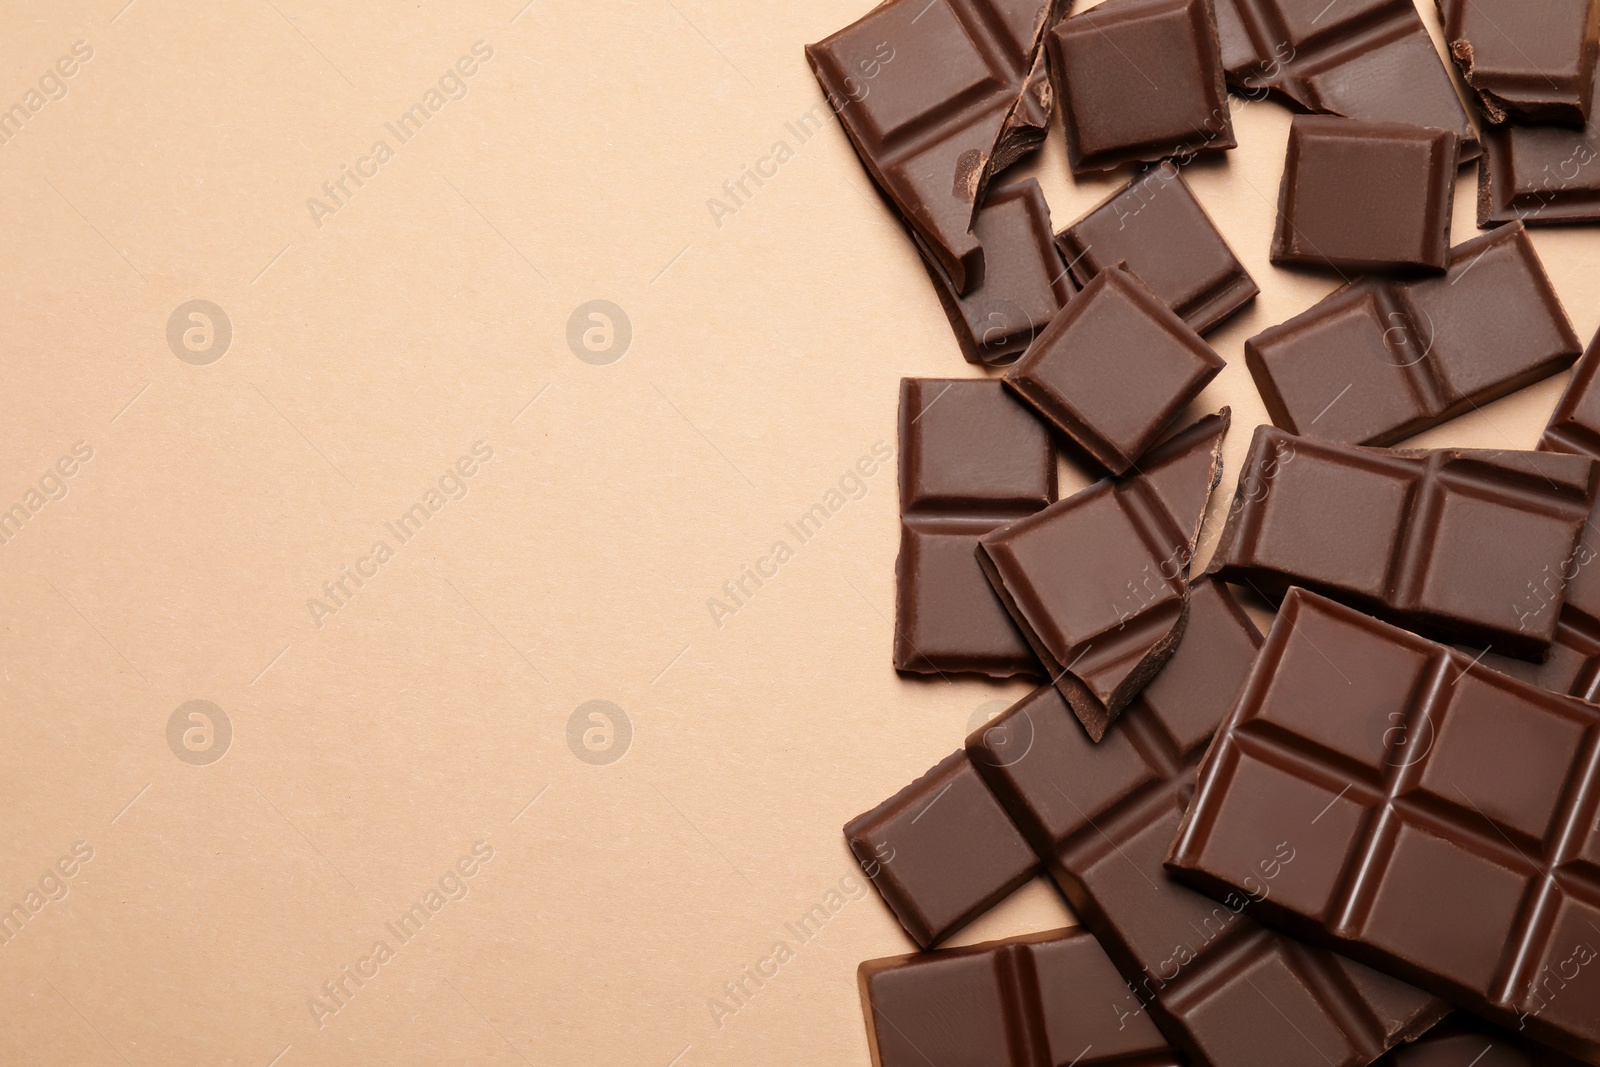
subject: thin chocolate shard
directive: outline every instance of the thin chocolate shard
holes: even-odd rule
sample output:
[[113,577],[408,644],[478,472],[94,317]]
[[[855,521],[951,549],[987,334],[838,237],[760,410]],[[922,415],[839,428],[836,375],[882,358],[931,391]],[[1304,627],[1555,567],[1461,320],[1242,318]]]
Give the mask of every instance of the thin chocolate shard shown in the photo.
[[1537,4],[1518,0],[1434,0],[1450,53],[1468,86],[1477,93],[1483,114],[1492,123],[1516,122],[1581,126],[1588,117],[1596,60],[1597,27],[1600,5],[1593,0],[1542,0]]
[[1139,474],[1103,480],[1036,514],[1012,523],[979,540],[979,560],[997,594],[1091,737],[1098,742],[1121,709],[1160,671],[1182,634],[1188,609],[1188,569],[1212,489],[1220,478],[1222,442],[1231,416],[1226,408],[1202,419],[1150,453]]

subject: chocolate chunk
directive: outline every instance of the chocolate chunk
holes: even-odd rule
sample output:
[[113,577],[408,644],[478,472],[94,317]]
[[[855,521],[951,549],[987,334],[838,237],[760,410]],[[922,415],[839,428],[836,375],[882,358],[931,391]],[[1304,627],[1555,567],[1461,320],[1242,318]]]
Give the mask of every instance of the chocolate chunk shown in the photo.
[[1407,282],[1375,277],[1350,283],[1303,313],[1244,342],[1246,361],[1274,423],[1290,432],[1348,444],[1387,445],[1421,432],[1566,368],[1577,358],[1581,345],[1522,225],[1513,223],[1452,248],[1446,275]]
[[1100,272],[1050,323],[1003,379],[1019,395],[1114,474],[1126,472],[1155,443],[1167,426],[1226,364],[1195,332],[1140,281],[1120,265]]
[[1098,742],[1120,710],[1160,671],[1182,634],[1188,607],[1187,573],[1211,492],[1221,475],[1221,443],[1230,420],[1228,411],[1202,419],[1152,452],[1138,476],[1103,480],[1033,516],[1016,521],[979,540],[979,558],[990,581],[1090,736]]
[[1214,14],[1209,0],[1108,0],[1059,24],[1046,36],[1051,72],[1063,119],[1070,165],[1074,174],[1109,169],[1124,163],[1177,157],[1184,161],[1198,154],[1236,148],[1220,57]]
[[1051,239],[1049,207],[1036,180],[1031,178],[990,191],[975,218],[974,231],[985,250],[985,281],[965,296],[959,296],[938,264],[925,253],[924,261],[966,361],[997,366],[1014,362],[1077,290],[1070,273]]
[[1530,594],[1529,583],[1543,581],[1572,558],[1596,496],[1597,464],[1588,458],[1533,452],[1445,449],[1408,451],[1351,447],[1292,436],[1270,426],[1258,426],[1241,474],[1238,489],[1208,571],[1277,600],[1293,585],[1304,586],[1429,635],[1531,659],[1541,658],[1554,636],[1565,579],[1555,575],[1556,603]]
[[859,966],[858,977],[873,1067],[1111,1067],[1182,1067],[1182,1062],[1147,1018],[1092,935],[1075,928],[949,950],[868,961]]
[[843,830],[852,853],[908,935],[923,949],[932,946],[998,902],[1034,875],[1039,862],[979,777],[964,752],[958,751],[889,799],[847,823]]
[[1452,130],[1457,136],[1460,163],[1478,157],[1478,137],[1412,0],[1215,0],[1223,60],[1230,85],[1252,96],[1265,90],[1280,93],[1305,109],[1369,121],[1390,122]]
[[1082,284],[1121,262],[1197,332],[1204,334],[1255,298],[1259,290],[1173,164],[1166,162],[1139,175],[1112,196],[1057,235],[1056,242]]
[[1309,263],[1359,271],[1405,266],[1443,270],[1449,261],[1449,229],[1456,164],[1456,136],[1452,131],[1314,115],[1300,115],[1293,118],[1279,196],[1277,223],[1270,256],[1274,263]]
[[1547,0],[1534,4],[1512,0],[1435,0],[1448,48],[1466,83],[1477,93],[1485,116],[1492,122],[1562,123],[1581,126],[1587,117],[1594,77],[1598,6],[1593,0]]
[[1168,859],[1168,868],[1209,893],[1245,892],[1253,916],[1411,981],[1535,1040],[1593,1060],[1600,1049],[1600,708],[1537,689],[1474,662],[1466,655],[1297,588],[1287,595],[1239,698],[1202,763],[1198,785]]
[[1600,388],[1595,384],[1600,371],[1600,334],[1596,334],[1557,404],[1539,445],[1542,450],[1586,455],[1600,459]]
[[1520,219],[1530,225],[1577,223],[1600,220],[1600,110],[1594,103],[1595,94],[1600,92],[1600,78],[1596,79],[1590,98],[1591,103],[1587,125],[1577,130],[1559,126],[1508,124],[1485,129],[1484,153],[1479,165],[1478,225],[1485,228],[1497,223]]
[[1466,1012],[1456,1012],[1413,1043],[1395,1048],[1389,1055],[1375,1063],[1373,1067],[1580,1067],[1580,1062],[1551,1049],[1536,1044],[1520,1033],[1494,1026]]
[[1057,20],[1066,0],[888,0],[848,27],[805,51],[826,97],[871,175],[949,276],[957,292],[965,295],[983,280],[983,251],[970,226],[989,177],[1041,139],[1038,56],[1044,31]]
[[1041,676],[1041,667],[986,578],[976,556],[978,539],[1009,522],[1038,511],[1056,500],[1056,462],[1047,427],[994,380],[906,379],[901,380],[899,453],[902,535],[897,570],[895,667],[904,672],[936,674],[966,672],[1001,678],[1022,674]]
[[1097,746],[1088,742],[1057,691],[1044,686],[967,740],[969,759],[1042,858],[1085,925],[1095,934],[1163,1032],[1197,1064],[1269,1064],[1285,1067],[1362,1067],[1390,1046],[1420,1033],[1446,1010],[1440,1001],[1394,979],[1264,929],[1242,914],[1242,898],[1215,902],[1169,878],[1162,863],[1193,788],[1200,760],[1249,673],[1262,637],[1222,583],[1202,579],[1192,588],[1190,624],[1170,661],[1124,713],[1115,730]]

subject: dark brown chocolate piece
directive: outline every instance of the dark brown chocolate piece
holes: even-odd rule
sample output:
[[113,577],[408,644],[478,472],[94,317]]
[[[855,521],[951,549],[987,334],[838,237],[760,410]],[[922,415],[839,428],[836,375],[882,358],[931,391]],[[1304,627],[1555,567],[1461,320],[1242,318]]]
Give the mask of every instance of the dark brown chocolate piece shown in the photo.
[[1173,164],[1165,162],[1146,171],[1056,236],[1056,242],[1080,283],[1085,283],[1121,262],[1199,334],[1207,332],[1254,299],[1259,290]]
[[1120,710],[1160,671],[1182,634],[1188,607],[1188,570],[1212,490],[1221,476],[1221,445],[1230,418],[1225,408],[1217,415],[1207,416],[1151,453],[1138,476],[1103,480],[1037,514],[1005,526],[979,540],[979,559],[996,591],[1090,736],[1098,742]]
[[1306,263],[1359,271],[1405,266],[1443,271],[1449,260],[1449,231],[1456,163],[1456,136],[1452,131],[1317,115],[1300,115],[1293,118],[1279,196],[1277,223],[1270,256],[1274,263]]
[[1085,925],[1095,934],[1162,1031],[1195,1062],[1220,1066],[1273,1063],[1277,1067],[1362,1067],[1395,1043],[1416,1035],[1445,1012],[1443,1003],[1403,983],[1264,929],[1242,915],[1243,897],[1215,902],[1169,878],[1162,865],[1210,738],[1230,709],[1249,672],[1262,638],[1224,585],[1204,579],[1192,588],[1190,622],[1172,659],[1124,713],[1115,730],[1097,746],[1086,740],[1057,691],[1044,686],[968,739],[968,757],[1050,870]]
[[1556,573],[1557,603],[1530,594],[1529,582],[1542,582],[1572,558],[1595,498],[1598,471],[1592,459],[1546,453],[1452,449],[1406,451],[1343,446],[1290,435],[1272,426],[1258,426],[1240,477],[1240,486],[1208,571],[1277,600],[1293,585],[1304,586],[1430,635],[1525,658],[1542,658],[1554,634],[1566,580]]
[[1219,51],[1214,14],[1209,0],[1108,0],[1057,25],[1046,37],[1050,67],[1064,125],[1070,166],[1074,174],[1110,169],[1123,163],[1176,157],[1184,162],[1198,154],[1236,148]]
[[1180,412],[1226,364],[1223,360],[1145,285],[1120,265],[1101,272],[1055,317],[1003,379],[1007,385],[1115,475],[1131,469]]
[[1009,522],[1038,511],[1056,500],[1056,459],[1047,427],[996,380],[906,379],[901,380],[899,453],[902,536],[897,566],[897,597],[894,663],[899,671],[923,674],[974,673],[1000,678],[1023,674],[1042,677],[1042,669],[989,583],[975,555],[978,539]]
[[1248,892],[1251,915],[1410,981],[1534,1039],[1587,1059],[1600,1056],[1600,709],[1518,682],[1455,651],[1298,588],[1289,593],[1228,719],[1210,748],[1166,866],[1209,893]]
[[1596,58],[1597,15],[1600,8],[1593,0],[1542,0],[1537,4],[1518,0],[1436,0],[1448,49],[1467,84],[1477,93],[1483,113],[1490,122],[1558,123],[1581,126],[1588,115]]
[[1600,333],[1592,341],[1558,402],[1539,444],[1541,450],[1578,454],[1600,459],[1600,388],[1595,384],[1600,372]]
[[1066,0],[888,0],[855,23],[805,51],[827,99],[871,175],[946,272],[958,293],[967,294],[983,280],[983,251],[970,227],[989,178],[1042,139],[1039,54],[1044,33],[1059,17]]
[[859,966],[858,977],[873,1067],[1184,1067],[1181,1060],[1146,1017],[1095,939],[1082,929],[1073,928],[955,949],[868,961]]
[[1052,242],[1049,207],[1036,180],[1031,178],[990,191],[976,216],[973,230],[985,249],[985,281],[965,296],[958,295],[937,263],[924,254],[924,262],[967,362],[997,366],[1013,363],[1077,290],[1071,274]]
[[1407,282],[1375,277],[1350,283],[1303,313],[1245,342],[1246,361],[1274,423],[1290,432],[1348,444],[1390,445],[1562,370],[1577,358],[1581,345],[1522,225],[1513,223],[1452,248],[1446,275]]
[[1375,1062],[1374,1067],[1581,1067],[1580,1062],[1559,1052],[1536,1044],[1522,1034],[1494,1026],[1466,1012],[1456,1012],[1413,1043],[1397,1047],[1387,1056]]
[[1600,221],[1600,110],[1593,101],[1600,92],[1600,77],[1592,87],[1589,119],[1582,129],[1545,125],[1506,124],[1485,129],[1484,154],[1479,166],[1478,225],[1484,227],[1521,218],[1528,226]]
[[1222,55],[1230,86],[1251,96],[1267,91],[1279,93],[1307,110],[1369,121],[1392,122],[1451,130],[1459,139],[1459,162],[1478,157],[1477,135],[1412,0],[1215,0]]
[[998,902],[1032,877],[1038,867],[1038,860],[974,770],[964,751],[958,751],[889,799],[847,823],[843,829],[851,852],[909,936],[922,948],[931,947]]

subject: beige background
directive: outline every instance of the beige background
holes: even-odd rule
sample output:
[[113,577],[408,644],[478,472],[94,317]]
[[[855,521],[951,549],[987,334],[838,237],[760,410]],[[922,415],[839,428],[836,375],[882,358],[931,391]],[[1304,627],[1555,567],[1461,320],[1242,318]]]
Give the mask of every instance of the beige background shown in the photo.
[[[969,374],[912,248],[882,208],[836,123],[800,146],[786,126],[820,102],[800,49],[862,14],[863,0],[768,6],[705,0],[402,3],[376,0],[68,0],[0,8],[0,107],[19,101],[81,40],[94,54],[0,149],[6,372],[0,394],[0,507],[42,505],[1,549],[0,908],[50,888],[0,955],[0,1063],[92,1064],[865,1064],[855,964],[910,947],[874,895],[850,899],[803,945],[785,929],[852,873],[838,828],[956,747],[975,713],[1027,687],[900,680],[889,667],[897,524],[892,466],[718,628],[706,605],[878,441],[894,443],[898,377]],[[1243,338],[1312,304],[1335,280],[1273,269],[1265,259],[1289,111],[1235,101],[1240,149],[1186,173],[1264,293],[1211,340],[1231,363],[1195,408],[1235,405],[1226,488],[1261,409],[1241,359]],[[1600,241],[1581,228],[1534,238],[1581,335],[1600,324]],[[1556,379],[1432,432],[1426,441],[1531,446],[1562,384]],[[621,305],[634,331],[624,358],[603,367],[578,360],[565,341],[568,316],[594,297]],[[233,730],[224,757],[203,767],[179,760],[166,735],[175,708],[197,698],[220,706]],[[233,324],[231,346],[207,366],[175,358],[167,318],[190,299],[215,301]],[[581,762],[567,741],[574,709],[597,698],[625,709],[632,746],[609,766]],[[1071,922],[1055,892],[1037,881],[957,939],[978,940]],[[404,146],[384,129],[481,40],[493,55]],[[1072,184],[1057,132],[1035,163],[1059,226],[1100,200],[1122,177]],[[494,456],[403,546],[385,530],[478,442]],[[408,944],[385,929],[480,842],[494,853]],[[306,603],[382,538],[394,556],[318,628]],[[707,1003],[783,938],[795,957],[720,1026]],[[707,203],[782,138],[795,154],[719,227]],[[396,152],[319,225],[307,203],[382,137]],[[393,956],[320,1026],[307,1001],[382,940]],[[1458,189],[1456,240],[1473,235],[1470,169]],[[80,441],[94,454],[67,479],[44,477]],[[80,841],[93,857],[60,882],[46,876]]]

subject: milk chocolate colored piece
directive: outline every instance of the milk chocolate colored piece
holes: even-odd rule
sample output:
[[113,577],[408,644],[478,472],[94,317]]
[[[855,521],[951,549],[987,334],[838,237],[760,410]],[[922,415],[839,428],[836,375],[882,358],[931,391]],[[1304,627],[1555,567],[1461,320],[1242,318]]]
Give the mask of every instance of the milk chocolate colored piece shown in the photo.
[[1058,19],[1066,0],[887,0],[855,23],[805,51],[825,95],[870,174],[948,274],[958,293],[967,293],[983,279],[983,251],[970,226],[989,177],[1043,139],[1038,123],[1039,54],[1043,32]]
[[1299,115],[1293,118],[1279,194],[1277,224],[1271,249],[1272,262],[1318,264],[1356,272],[1408,266],[1443,271],[1449,260],[1449,229],[1456,164],[1456,136],[1452,131],[1317,115]]
[[991,583],[1090,736],[1098,741],[1124,706],[1158,673],[1183,633],[1188,607],[1187,573],[1212,490],[1221,476],[1221,444],[1231,416],[1227,410],[1200,420],[1150,454],[1138,476],[1103,480],[1033,516],[1015,522],[979,540],[979,558]]
[[858,977],[873,1067],[1183,1067],[1183,1062],[1149,1021],[1092,935],[1078,927],[955,949],[868,961],[859,966]]
[[985,249],[985,280],[965,296],[958,295],[938,264],[924,254],[924,261],[966,361],[997,366],[1014,362],[1077,290],[1070,273],[1052,241],[1049,208],[1035,178],[990,190],[976,217],[973,230]]
[[1241,914],[1244,898],[1239,893],[1215,902],[1169,878],[1162,863],[1194,786],[1196,771],[1210,738],[1230,709],[1249,672],[1262,638],[1223,584],[1203,579],[1192,588],[1190,622],[1173,657],[1098,746],[1088,743],[1057,691],[1044,686],[968,739],[968,755],[1053,875],[1084,924],[1095,934],[1164,1033],[1196,1063],[1224,1067],[1271,1063],[1279,1067],[1362,1067],[1393,1044],[1417,1035],[1446,1010],[1439,1000],[1375,971],[1268,931]]
[[1350,283],[1305,312],[1244,342],[1246,361],[1274,423],[1290,432],[1348,444],[1390,445],[1562,370],[1575,360],[1581,345],[1523,227],[1513,223],[1452,248],[1446,275],[1405,282],[1373,276]]
[[1589,118],[1584,128],[1509,123],[1485,129],[1483,157],[1479,164],[1478,225],[1485,228],[1497,223],[1520,219],[1529,225],[1560,224],[1600,221],[1600,109],[1595,106],[1595,96],[1600,93],[1600,77],[1591,92]]
[[1580,1061],[1531,1041],[1525,1035],[1492,1025],[1466,1012],[1455,1012],[1413,1043],[1397,1047],[1389,1055],[1375,1062],[1374,1067],[1581,1067]]
[[1369,121],[1390,122],[1452,130],[1458,138],[1461,163],[1479,155],[1476,134],[1449,75],[1411,0],[1341,0],[1331,5],[1325,0],[1215,0],[1222,54],[1230,85],[1252,97],[1267,91],[1279,93],[1309,111]]
[[1539,444],[1541,450],[1578,454],[1600,459],[1600,385],[1595,384],[1600,374],[1600,333],[1590,344],[1557,404]]
[[902,533],[897,566],[897,597],[894,665],[900,671],[925,674],[974,673],[1000,678],[1023,674],[1042,677],[1041,667],[989,583],[975,555],[978,538],[1017,518],[1036,512],[1056,500],[1056,462],[1047,427],[996,380],[906,379],[901,380],[899,457]]
[[1051,73],[1065,128],[1069,163],[1074,174],[1110,169],[1123,163],[1176,157],[1185,162],[1197,154],[1236,148],[1211,0],[1109,0],[1059,23],[1046,37]]
[[1477,92],[1483,113],[1490,122],[1556,123],[1581,126],[1587,117],[1596,61],[1596,17],[1600,7],[1592,0],[1543,0],[1539,4],[1516,0],[1435,0],[1449,51],[1468,86]]
[[1600,709],[1518,682],[1453,650],[1297,588],[1287,596],[1239,698],[1203,761],[1198,783],[1167,864],[1210,894],[1249,889],[1253,916],[1401,977],[1544,1044],[1600,1062]]
[[[1258,426],[1244,465],[1237,493],[1208,571],[1275,600],[1299,584],[1432,636],[1530,659],[1542,658],[1553,637],[1560,608],[1529,591],[1572,558],[1595,498],[1596,464],[1587,458],[1532,452],[1445,449],[1408,451],[1349,447],[1293,436],[1271,426]],[[1551,581],[1557,599],[1564,593],[1565,580],[1559,574]]]
[[1056,236],[1057,245],[1081,284],[1122,262],[1171,309],[1199,333],[1205,333],[1251,301],[1259,291],[1173,163],[1166,162],[1143,173]]
[[1224,361],[1148,287],[1120,265],[1100,272],[1050,323],[1005,377],[1005,383],[1115,475],[1131,469],[1181,411],[1225,365]]
[[889,799],[847,823],[843,830],[852,853],[908,935],[922,948],[931,947],[1012,892],[1036,873],[1038,860],[974,770],[964,751],[958,751]]

